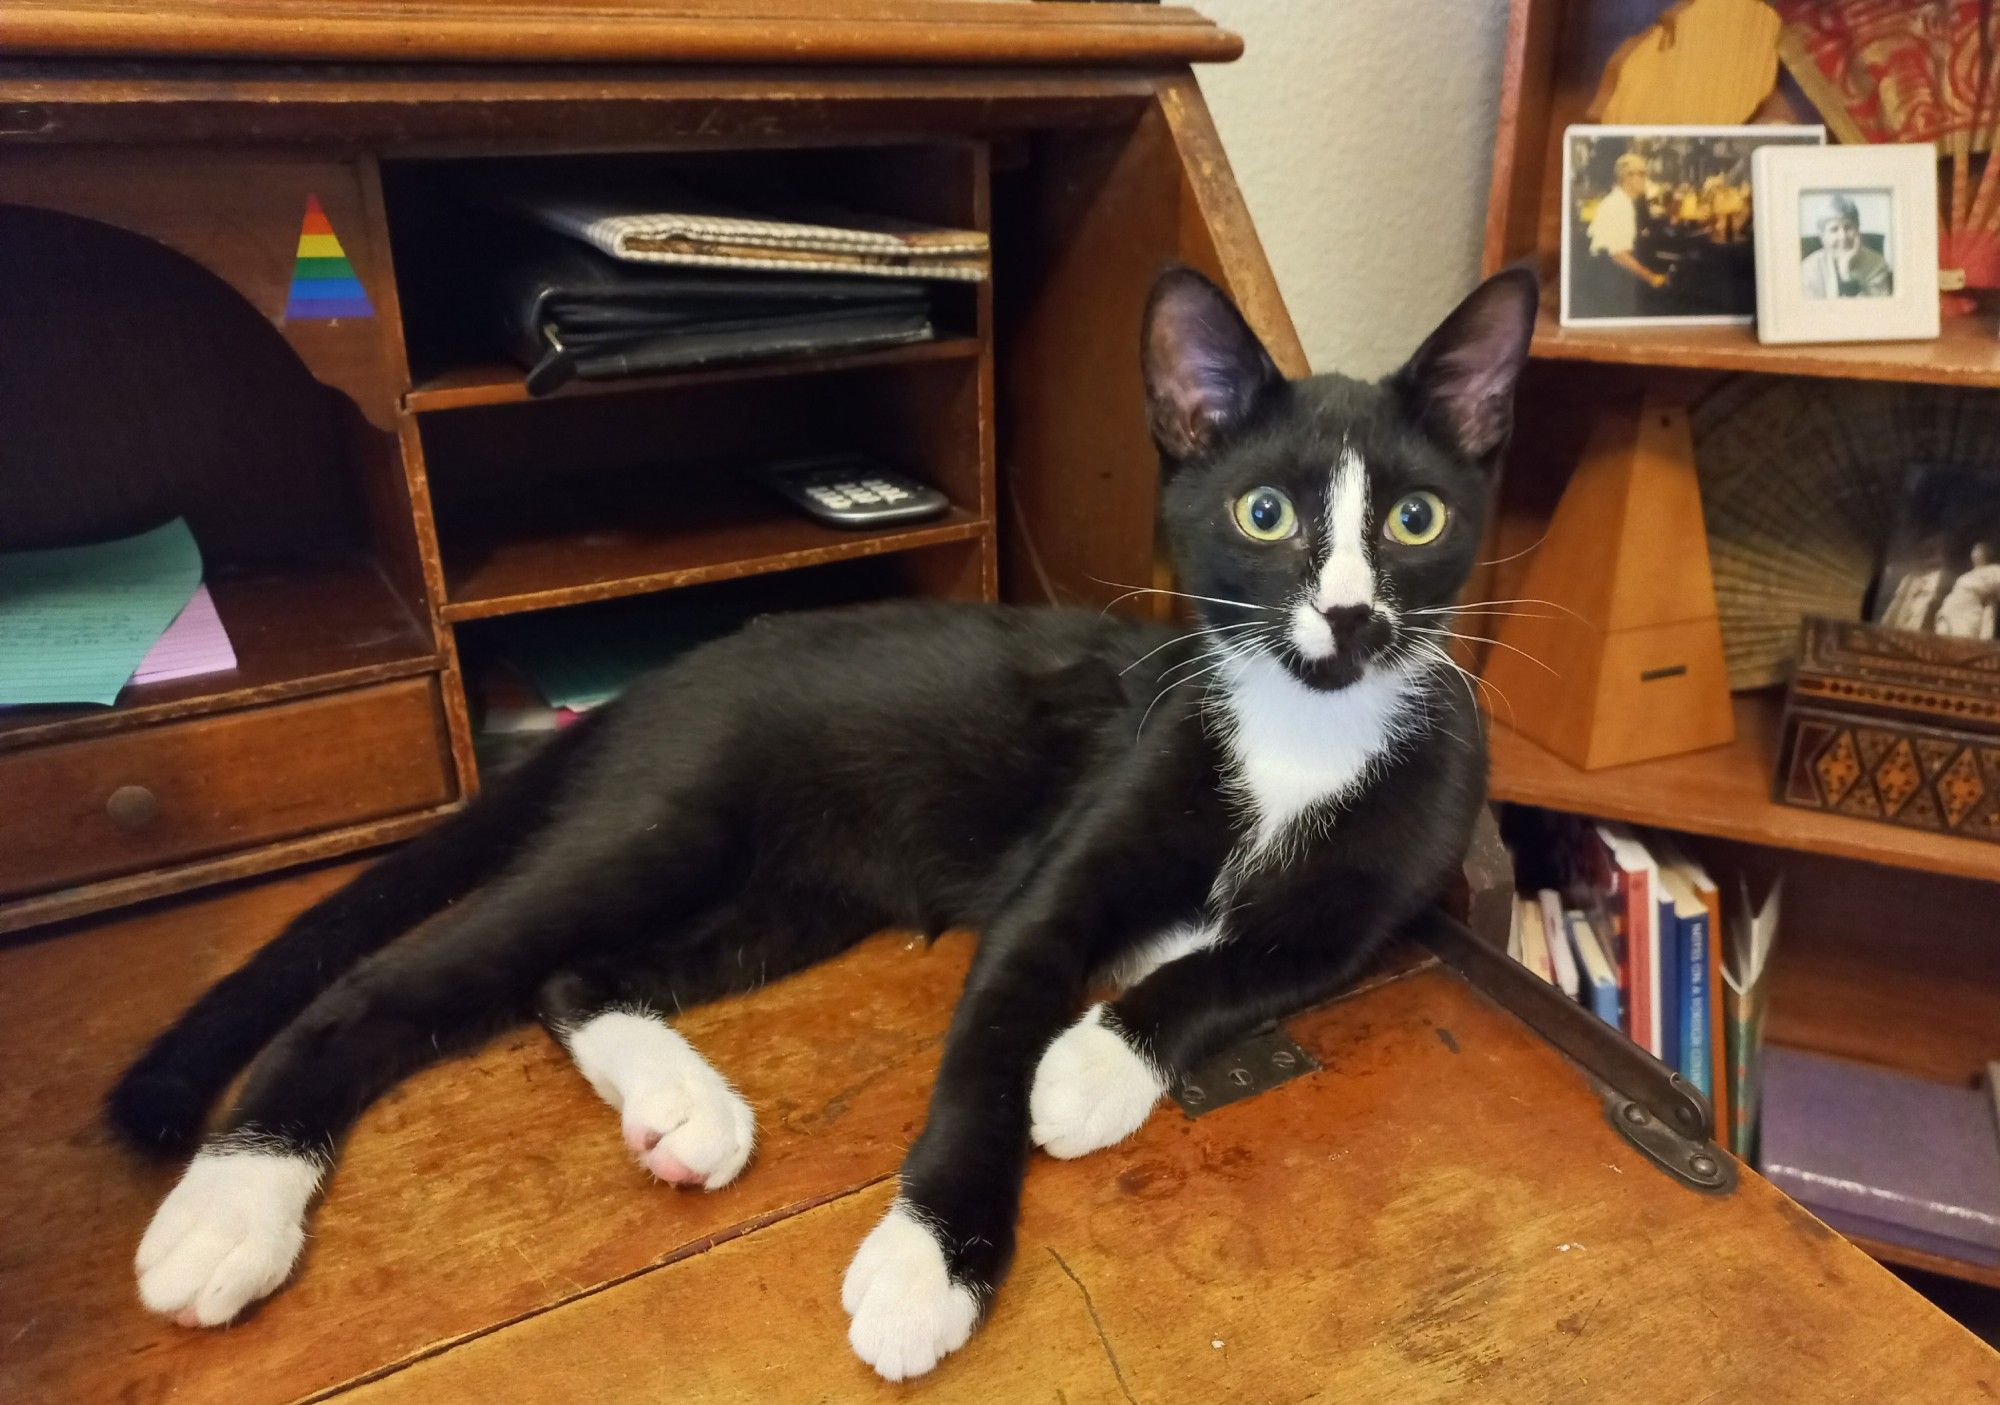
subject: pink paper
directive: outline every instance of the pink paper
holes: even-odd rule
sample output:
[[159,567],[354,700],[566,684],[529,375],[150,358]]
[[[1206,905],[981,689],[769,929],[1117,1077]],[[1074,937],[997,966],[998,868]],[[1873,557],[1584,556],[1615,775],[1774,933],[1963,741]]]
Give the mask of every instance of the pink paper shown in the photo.
[[233,669],[237,666],[236,656],[220,620],[207,585],[201,585],[187,605],[146,654],[130,682],[136,684],[160,682]]

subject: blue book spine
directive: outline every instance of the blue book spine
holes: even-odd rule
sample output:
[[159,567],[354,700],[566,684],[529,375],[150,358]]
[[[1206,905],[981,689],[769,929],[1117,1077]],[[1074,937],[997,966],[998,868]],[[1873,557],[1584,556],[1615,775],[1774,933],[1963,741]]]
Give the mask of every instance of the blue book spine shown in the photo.
[[1685,955],[1682,943],[1681,924],[1671,898],[1662,897],[1657,904],[1657,938],[1659,949],[1662,1061],[1669,1069],[1684,1069],[1683,1052],[1685,982],[1679,975],[1685,968]]
[[1683,1075],[1706,1096],[1712,1095],[1712,1047],[1710,1041],[1708,983],[1712,976],[1708,969],[1709,937],[1709,917],[1705,910],[1698,915],[1680,919],[1683,962],[1681,1031],[1684,1058],[1679,1068]]
[[1614,1029],[1620,1028],[1620,1009],[1619,988],[1615,978],[1593,982],[1591,988],[1591,1002],[1594,1013]]

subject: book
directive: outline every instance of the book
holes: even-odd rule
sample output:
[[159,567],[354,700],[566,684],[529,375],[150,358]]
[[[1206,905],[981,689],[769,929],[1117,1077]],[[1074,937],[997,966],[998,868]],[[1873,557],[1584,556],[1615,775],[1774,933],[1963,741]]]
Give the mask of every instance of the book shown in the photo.
[[1634,1042],[1658,1058],[1664,1054],[1656,903],[1653,890],[1657,885],[1657,863],[1645,845],[1626,826],[1606,824],[1596,827],[1617,871],[1613,892],[1626,947],[1627,1033]]
[[1660,1027],[1661,1060],[1671,1069],[1680,1071],[1683,1057],[1682,986],[1680,975],[1684,965],[1681,944],[1683,935],[1673,896],[1666,883],[1666,868],[1657,863],[1652,874],[1655,916],[1653,951],[1649,956],[1658,979],[1657,992]]
[[1619,1025],[1619,991],[1617,975],[1586,914],[1580,910],[1572,909],[1565,912],[1564,919],[1577,955],[1587,1003],[1597,1016],[1615,1028]]
[[1510,927],[1506,954],[1517,963],[1523,960],[1522,930],[1523,924],[1523,900],[1518,895],[1514,898],[1510,911]]
[[1555,977],[1545,932],[1541,906],[1537,900],[1528,898],[1517,898],[1522,924],[1523,965],[1545,980],[1554,985]]
[[1760,906],[1752,902],[1747,880],[1738,879],[1736,914],[1728,929],[1722,978],[1726,988],[1725,1003],[1729,1121],[1727,1142],[1731,1151],[1745,1159],[1753,1158],[1757,1142],[1762,1026],[1768,986],[1766,980],[1769,958],[1777,931],[1782,893],[1782,880],[1773,884]]
[[1725,927],[1720,887],[1700,861],[1684,850],[1677,850],[1675,858],[1707,913],[1705,964],[1706,1028],[1708,1047],[1708,1082],[1703,1088],[1710,1100],[1718,1139],[1725,1137],[1729,1119],[1726,1038],[1725,986],[1722,979]]
[[1710,988],[1719,984],[1714,974],[1720,939],[1712,924],[1719,914],[1719,895],[1707,873],[1673,835],[1655,835],[1651,842],[1662,869],[1662,882],[1675,900],[1677,966],[1680,1001],[1679,1013],[1682,1055],[1677,1070],[1714,1103],[1716,1096],[1715,1014],[1718,996]]
[[1670,911],[1674,926],[1675,1017],[1677,1021],[1677,1058],[1671,1065],[1706,1096],[1713,1080],[1708,1021],[1708,911],[1682,864],[1670,861],[1661,865],[1660,880],[1670,900]]
[[1570,999],[1579,999],[1581,992],[1581,981],[1565,918],[1565,913],[1560,896],[1550,888],[1537,891],[1536,899],[1540,906],[1543,929],[1556,984]]
[[1905,1074],[1784,1048],[1770,1048],[1763,1056],[1762,1170],[1775,1183],[1837,1229],[1984,1267],[2000,1266],[2000,1138],[1987,1089],[1934,1083]]

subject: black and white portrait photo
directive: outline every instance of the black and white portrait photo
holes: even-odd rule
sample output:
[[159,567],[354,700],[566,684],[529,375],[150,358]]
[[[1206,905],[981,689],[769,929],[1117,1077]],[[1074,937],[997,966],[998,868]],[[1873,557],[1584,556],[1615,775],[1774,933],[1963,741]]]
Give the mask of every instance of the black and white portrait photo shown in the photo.
[[1868,190],[1808,190],[1800,193],[1799,205],[1802,257],[1800,266],[1801,290],[1807,299],[1886,298],[1894,293],[1892,234],[1893,201],[1887,189]]
[[1965,638],[1994,639],[2000,616],[2000,471],[1947,465],[1919,465],[1908,472],[1898,518],[1886,552],[1871,618],[1880,625]]
[[1565,133],[1565,156],[1562,324],[1749,321],[1755,310],[1751,152],[1769,143],[1820,144],[1824,132],[1819,127],[1575,127]]

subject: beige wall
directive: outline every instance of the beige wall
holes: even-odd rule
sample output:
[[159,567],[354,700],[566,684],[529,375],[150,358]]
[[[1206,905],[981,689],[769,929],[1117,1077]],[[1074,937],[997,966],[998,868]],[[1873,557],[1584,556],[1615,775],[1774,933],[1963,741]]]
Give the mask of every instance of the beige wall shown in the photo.
[[1235,64],[1199,68],[1201,83],[1313,368],[1373,377],[1393,368],[1470,287],[1477,275],[1507,10],[1505,0],[1196,0],[1203,13],[1244,35],[1247,53]]

